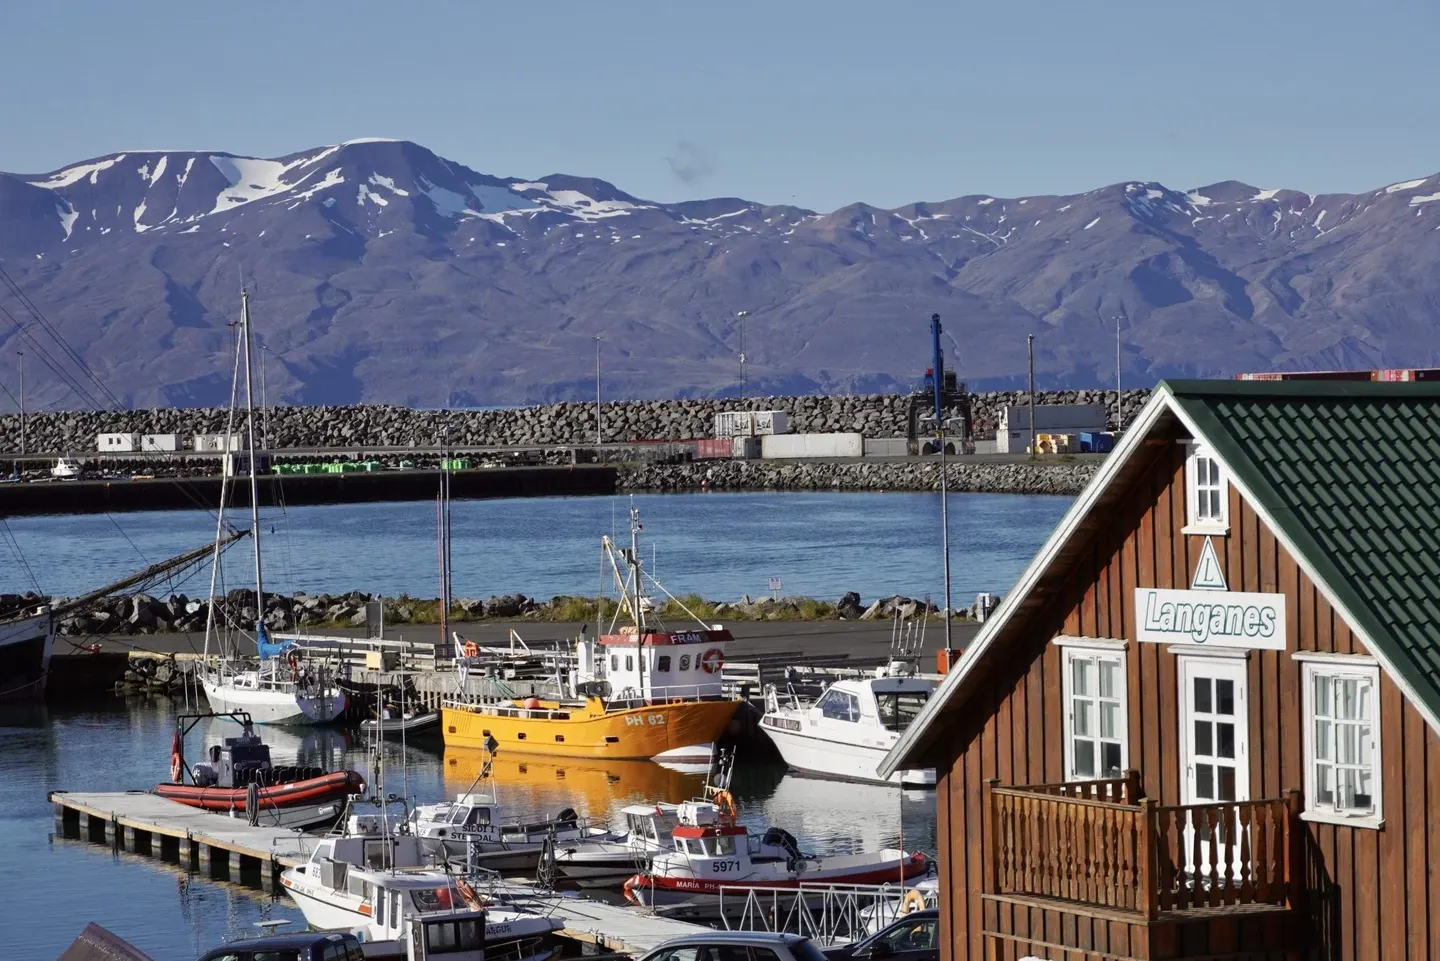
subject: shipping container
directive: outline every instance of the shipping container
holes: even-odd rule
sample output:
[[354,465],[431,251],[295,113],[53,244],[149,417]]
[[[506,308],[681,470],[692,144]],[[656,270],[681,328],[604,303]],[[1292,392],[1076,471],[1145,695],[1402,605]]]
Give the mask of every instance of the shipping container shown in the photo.
[[1112,434],[1104,432],[1082,432],[1079,436],[1080,452],[1101,453],[1109,453],[1113,448],[1114,438]]
[[226,451],[234,452],[243,449],[242,438],[238,433],[229,435],[221,434],[198,434],[193,437],[192,450],[199,451],[221,452]]
[[731,438],[732,457],[736,459],[752,460],[759,459],[762,455],[761,446],[763,441],[757,436],[742,436]]
[[761,456],[768,459],[859,457],[863,455],[863,439],[860,433],[812,433],[804,434],[768,435],[761,437]]
[[695,449],[694,457],[698,460],[721,459],[729,459],[732,455],[733,442],[731,438],[717,438],[715,439],[699,439],[692,442]]
[[1364,370],[1362,371],[1309,371],[1242,373],[1236,375],[1235,379],[1249,381],[1323,380],[1352,381],[1369,381],[1374,379],[1374,371]]
[[1440,380],[1440,369],[1387,369],[1375,372],[1375,380],[1389,382],[1430,381]]
[[139,448],[140,435],[135,433],[99,433],[97,439],[97,450],[101,452],[132,452]]
[[889,457],[906,456],[908,452],[908,442],[905,438],[895,437],[885,438],[865,438],[863,442],[863,451],[865,457]]
[[179,434],[147,434],[141,436],[141,450],[153,452],[173,452],[179,450]]
[[[1104,431],[1107,426],[1108,406],[1101,404],[1043,404],[1034,406],[1035,431],[1072,433]],[[996,451],[1000,453],[1025,452],[1030,445],[1030,408],[1028,404],[1006,406],[1001,411],[996,433]]]
[[758,436],[788,433],[788,414],[784,411],[726,411],[715,414],[715,437]]

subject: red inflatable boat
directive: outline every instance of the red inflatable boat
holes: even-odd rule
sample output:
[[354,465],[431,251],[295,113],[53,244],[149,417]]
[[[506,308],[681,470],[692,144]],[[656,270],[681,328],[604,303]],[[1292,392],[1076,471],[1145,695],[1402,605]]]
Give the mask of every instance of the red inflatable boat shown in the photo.
[[[272,765],[269,749],[255,733],[248,713],[240,712],[228,715],[182,715],[178,720],[171,751],[171,783],[157,784],[152,794],[208,811],[252,815],[265,811],[274,811],[337,802],[365,791],[364,777],[355,771],[327,771],[319,767]],[[231,717],[243,727],[239,736],[224,738],[220,744],[210,746],[205,759],[188,770],[183,757],[183,730],[188,731],[198,719],[217,716]]]

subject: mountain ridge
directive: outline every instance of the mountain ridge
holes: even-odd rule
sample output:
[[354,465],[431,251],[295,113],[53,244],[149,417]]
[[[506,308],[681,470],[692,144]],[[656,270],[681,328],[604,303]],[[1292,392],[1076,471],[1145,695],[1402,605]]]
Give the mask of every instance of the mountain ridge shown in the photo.
[[[741,310],[750,392],[907,390],[929,364],[926,321],[941,312],[953,365],[976,387],[1012,386],[1025,378],[1025,334],[1036,333],[1037,380],[1050,387],[1114,383],[1116,317],[1121,318],[1127,382],[1275,367],[1440,366],[1428,321],[1439,301],[1440,174],[1355,194],[1311,194],[1224,181],[1182,192],[1159,183],[1119,182],[1080,194],[1006,198],[972,195],[885,209],[857,202],[826,213],[723,197],[658,204],[601,179],[556,173],[532,179],[484,174],[412,142],[367,138],[266,159],[219,151],[121,151],[38,174],[0,174],[0,255],[8,271],[115,393],[138,405],[216,403],[229,393],[230,332],[242,277],[249,286],[275,400],[297,403],[501,404],[593,397],[595,336],[601,336],[603,391],[618,398],[738,393]],[[0,315],[0,379],[13,380],[13,355],[26,346]],[[28,388],[43,404],[75,406],[64,387],[35,373]]]

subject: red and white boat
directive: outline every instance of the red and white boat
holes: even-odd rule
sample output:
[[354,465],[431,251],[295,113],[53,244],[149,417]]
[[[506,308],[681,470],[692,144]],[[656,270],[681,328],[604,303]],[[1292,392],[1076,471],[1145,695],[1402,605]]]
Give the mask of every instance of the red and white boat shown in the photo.
[[706,917],[743,909],[747,894],[754,889],[791,888],[831,885],[864,885],[899,884],[928,874],[931,860],[923,854],[890,849],[864,853],[818,857],[802,853],[793,836],[783,829],[771,826],[758,836],[736,820],[734,803],[727,791],[719,791],[712,801],[690,801],[679,805],[679,824],[672,830],[673,850],[655,855],[648,870],[630,877],[624,888],[628,901],[676,915]]
[[[341,813],[347,798],[364,792],[365,778],[356,771],[326,771],[319,767],[272,765],[269,747],[255,734],[250,716],[243,711],[227,714],[179,715],[171,751],[171,783],[157,784],[152,794],[205,810],[245,818],[250,822],[299,827],[335,820]],[[220,744],[210,746],[205,760],[187,769],[183,754],[183,735],[198,721],[211,717],[229,717],[241,725],[240,736],[223,738]]]

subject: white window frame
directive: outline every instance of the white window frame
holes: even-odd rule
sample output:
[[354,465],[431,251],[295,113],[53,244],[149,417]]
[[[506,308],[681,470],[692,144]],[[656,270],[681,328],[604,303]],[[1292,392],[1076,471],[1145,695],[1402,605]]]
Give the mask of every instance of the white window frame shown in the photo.
[[[1218,457],[1212,449],[1202,443],[1191,441],[1186,444],[1187,450],[1185,466],[1186,506],[1186,523],[1181,533],[1199,535],[1227,535],[1229,531],[1228,507],[1229,499],[1229,484],[1228,473]],[[1217,475],[1219,499],[1219,515],[1212,518],[1200,518],[1199,513],[1199,502],[1200,486],[1198,475],[1198,467],[1202,459],[1214,465]],[[1214,489],[1207,484],[1206,491]]]
[[[1115,697],[1106,699],[1119,701],[1118,737],[1102,739],[1118,741],[1120,749],[1119,775],[1129,769],[1128,740],[1128,697],[1127,658],[1123,644],[1099,642],[1089,645],[1076,643],[1076,639],[1066,638],[1064,643],[1060,644],[1062,671],[1063,723],[1063,747],[1064,781],[1102,780],[1106,778],[1099,754],[1099,745],[1102,740],[1099,731],[1099,660],[1109,660],[1118,663],[1118,689]],[[1073,662],[1080,658],[1093,659],[1097,665],[1095,677],[1096,693],[1089,698],[1095,706],[1095,733],[1086,737],[1096,743],[1095,774],[1081,775],[1076,773],[1074,721]]]
[[[1344,826],[1377,829],[1383,826],[1383,778],[1380,707],[1380,682],[1378,661],[1366,655],[1333,655],[1300,653],[1292,656],[1301,664],[1305,808],[1301,819]],[[1316,725],[1315,681],[1317,677],[1339,678],[1350,677],[1368,681],[1371,686],[1368,720],[1370,728],[1371,811],[1367,813],[1349,813],[1321,803],[1317,794],[1315,744]],[[1338,789],[1338,763],[1333,758],[1336,739],[1332,732],[1331,739],[1333,768]]]

